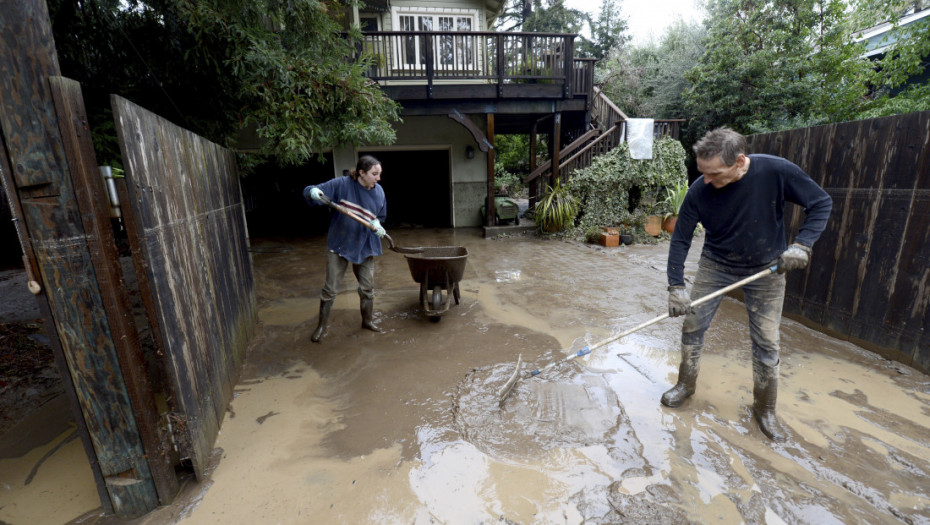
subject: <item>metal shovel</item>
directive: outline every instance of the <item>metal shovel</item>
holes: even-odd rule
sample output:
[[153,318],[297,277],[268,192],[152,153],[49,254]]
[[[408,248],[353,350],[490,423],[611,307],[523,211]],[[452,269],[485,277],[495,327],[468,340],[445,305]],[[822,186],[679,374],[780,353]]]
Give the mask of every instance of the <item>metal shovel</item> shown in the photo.
[[[588,346],[576,352],[561,360],[553,362],[542,368],[531,371],[525,375],[524,380],[534,377],[557,365],[565,363],[575,358],[589,354],[594,350],[665,319],[670,315],[666,313],[630,329]],[[690,307],[697,306],[761,278],[776,272],[779,265],[775,264],[766,269],[691,302]],[[517,368],[511,377],[499,391],[499,406],[502,408],[505,401],[518,382],[522,355],[518,359]]]
[[[323,204],[344,214],[375,232],[376,228],[370,222],[359,216],[352,210],[340,204],[334,202],[325,195],[322,195],[320,200]],[[393,240],[386,232],[384,236],[389,242],[390,249],[398,253],[410,254],[421,253],[425,250],[421,247],[396,247]]]

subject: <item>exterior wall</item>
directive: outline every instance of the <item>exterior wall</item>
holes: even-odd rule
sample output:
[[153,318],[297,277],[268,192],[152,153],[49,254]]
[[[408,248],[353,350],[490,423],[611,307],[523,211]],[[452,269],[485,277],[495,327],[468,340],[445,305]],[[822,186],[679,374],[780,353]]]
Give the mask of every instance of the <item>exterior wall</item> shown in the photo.
[[[454,227],[476,227],[481,226],[480,208],[485,202],[487,195],[487,154],[481,151],[471,134],[465,127],[445,116],[426,116],[422,117],[408,116],[397,128],[397,139],[394,145],[382,148],[388,151],[411,151],[411,155],[418,149],[432,149],[449,148],[451,161],[451,179],[452,219]],[[349,147],[334,150],[334,176],[341,175],[343,169],[354,168],[356,160],[356,153],[359,149],[370,150],[379,148],[364,147],[358,148]],[[471,146],[475,151],[475,158],[466,159],[466,146]],[[480,129],[486,129],[486,124],[483,118],[472,118]]]
[[[474,31],[484,31],[488,30],[487,16],[483,2],[463,1],[403,0],[399,1],[395,0],[391,2],[392,12],[376,14],[380,20],[380,26],[382,31],[394,31],[400,29],[394,27],[393,16],[393,11],[397,8],[425,8],[431,11],[437,10],[448,9],[452,12],[459,12],[463,9],[471,10],[477,13],[477,24]],[[363,11],[360,16],[376,16],[372,14],[367,14]]]

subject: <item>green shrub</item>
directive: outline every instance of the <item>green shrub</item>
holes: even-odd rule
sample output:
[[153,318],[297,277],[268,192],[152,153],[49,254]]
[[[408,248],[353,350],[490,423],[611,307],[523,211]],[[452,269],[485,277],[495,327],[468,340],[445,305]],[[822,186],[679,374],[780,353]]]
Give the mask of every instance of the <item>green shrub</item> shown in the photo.
[[579,208],[577,199],[572,195],[567,186],[563,186],[557,178],[555,187],[547,187],[547,192],[536,206],[535,211],[535,221],[538,231],[545,233],[554,233],[571,229]]
[[509,172],[500,165],[496,163],[495,168],[495,177],[494,181],[495,191],[496,195],[506,195],[515,198],[525,197],[527,193],[527,187],[522,181],[522,177],[516,174]]
[[652,240],[641,229],[645,215],[662,214],[670,211],[666,199],[668,189],[687,184],[687,171],[685,165],[685,150],[676,139],[660,139],[654,143],[652,160],[631,160],[627,144],[623,143],[610,152],[595,158],[591,166],[575,173],[566,186],[579,203],[579,215],[575,229],[576,235],[581,235],[594,227],[617,226],[632,232],[640,242]]

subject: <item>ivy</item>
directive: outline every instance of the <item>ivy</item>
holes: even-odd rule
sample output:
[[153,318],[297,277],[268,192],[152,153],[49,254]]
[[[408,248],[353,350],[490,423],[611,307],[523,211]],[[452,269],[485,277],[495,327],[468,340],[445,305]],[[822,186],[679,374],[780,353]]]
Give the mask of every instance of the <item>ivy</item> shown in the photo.
[[635,160],[631,158],[628,145],[624,142],[608,153],[595,158],[590,167],[576,171],[566,187],[580,204],[580,214],[571,235],[584,235],[603,226],[616,226],[636,236],[638,242],[649,242],[652,238],[645,234],[641,227],[647,215],[668,213],[665,201],[668,188],[673,188],[678,184],[687,184],[686,153],[680,142],[672,139],[659,139],[653,144],[653,160]]

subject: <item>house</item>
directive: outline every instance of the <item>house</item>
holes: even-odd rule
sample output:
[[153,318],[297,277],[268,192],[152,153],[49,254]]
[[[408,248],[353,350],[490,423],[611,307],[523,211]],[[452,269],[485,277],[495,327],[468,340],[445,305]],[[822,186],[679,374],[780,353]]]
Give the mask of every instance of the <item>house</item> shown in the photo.
[[863,57],[873,59],[880,58],[899,41],[901,34],[910,27],[930,16],[930,2],[925,2],[925,7],[911,9],[899,18],[897,27],[891,22],[884,22],[861,31],[855,35],[855,40],[864,44],[865,50]]
[[382,161],[385,175],[382,182],[389,204],[388,224],[458,227],[479,226],[483,221],[479,208],[488,201],[493,175],[494,135],[515,133],[528,134],[534,129],[565,140],[590,125],[590,109],[593,81],[593,61],[574,59],[574,34],[502,33],[487,31],[504,6],[503,0],[459,0],[452,2],[381,0],[352,12],[353,21],[364,31],[363,49],[377,57],[368,77],[379,83],[388,96],[402,105],[403,123],[397,126],[397,141],[389,147],[346,147],[333,151],[333,163],[336,174],[353,165],[358,155],[371,153]]
[[[863,44],[865,50],[861,57],[874,61],[879,61],[905,37],[908,32],[922,24],[926,27],[930,20],[930,0],[915,0],[914,5],[898,18],[897,25],[891,22],[884,22],[856,33],[854,37],[855,41]],[[922,73],[914,75],[903,84],[891,91],[893,95],[905,90],[908,86],[925,84],[930,81],[930,62],[930,56],[924,56],[923,61],[925,68]]]
[[[481,207],[493,202],[494,146],[496,134],[530,134],[530,197],[533,202],[545,183],[552,183],[555,171],[564,178],[572,169],[586,166],[594,155],[608,151],[623,138],[625,115],[593,86],[594,60],[574,56],[575,34],[493,32],[488,30],[504,7],[504,0],[374,0],[348,10],[345,23],[359,26],[364,34],[359,50],[376,57],[367,74],[392,99],[402,105],[402,122],[396,124],[396,142],[389,146],[339,147],[327,153],[327,162],[314,170],[314,176],[337,177],[353,168],[359,155],[372,154],[383,163],[382,184],[389,205],[386,226],[473,227],[494,225],[493,213],[483,217]],[[545,135],[549,162],[536,167],[536,136]],[[287,192],[298,196],[308,170],[290,175]],[[677,137],[678,121],[657,121],[657,131]],[[276,224],[319,222],[302,220],[280,221],[280,207]]]

